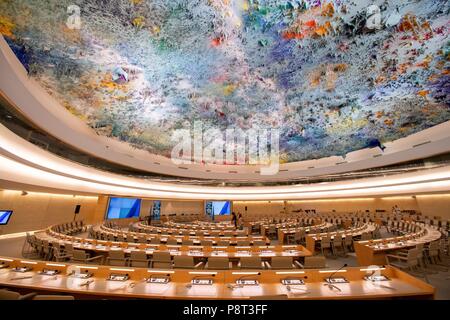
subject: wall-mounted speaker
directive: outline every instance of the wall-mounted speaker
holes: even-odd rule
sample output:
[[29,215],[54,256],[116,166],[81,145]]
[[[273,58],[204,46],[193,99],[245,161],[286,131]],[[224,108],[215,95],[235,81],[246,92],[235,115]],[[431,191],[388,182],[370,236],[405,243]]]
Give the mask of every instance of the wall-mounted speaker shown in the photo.
[[77,214],[79,214],[80,213],[81,205],[77,204],[79,205],[76,205],[74,213]]

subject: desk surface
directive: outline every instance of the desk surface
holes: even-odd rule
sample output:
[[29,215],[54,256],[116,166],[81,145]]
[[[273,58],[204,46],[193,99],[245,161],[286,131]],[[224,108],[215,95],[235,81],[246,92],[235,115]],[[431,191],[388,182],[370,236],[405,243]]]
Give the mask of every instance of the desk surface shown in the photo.
[[[330,289],[325,283],[324,279],[330,276],[334,270],[268,270],[242,271],[238,270],[198,271],[181,269],[171,270],[163,270],[136,268],[124,268],[100,266],[79,266],[62,263],[42,262],[14,259],[0,258],[10,266],[0,270],[0,285],[5,287],[18,288],[44,292],[66,292],[80,297],[88,295],[95,297],[177,299],[239,299],[262,298],[266,296],[286,295],[286,299],[367,299],[405,297],[433,298],[435,291],[433,287],[399,270],[389,266],[381,269],[380,273],[387,276],[390,280],[381,282],[373,282],[364,280],[364,276],[372,273],[372,270],[357,268],[345,268],[334,277],[343,276],[350,282],[336,285],[339,289]],[[290,292],[287,286],[281,283],[281,279],[306,277],[304,285],[292,285]],[[259,280],[259,285],[250,285],[236,288],[235,282],[240,278],[255,279]],[[170,282],[166,284],[151,284],[146,282],[145,278],[165,276],[170,277]],[[210,278],[215,282],[211,285],[196,285],[188,286],[193,278]],[[82,273],[86,271],[92,272],[93,276],[87,280],[67,275],[72,270]],[[106,278],[112,273],[129,275],[129,281],[110,281]],[[45,268],[59,269],[61,273],[55,276],[47,276],[37,273]],[[29,265],[34,269],[25,273],[13,272],[11,267]],[[79,286],[89,280],[94,280],[87,286]],[[30,277],[32,278],[13,280],[20,277]],[[35,264],[26,264],[30,262]]]
[[101,254],[105,254],[112,250],[122,249],[126,254],[130,254],[132,250],[141,250],[145,251],[147,255],[152,255],[155,250],[164,251],[169,251],[172,256],[179,255],[186,255],[201,258],[207,258],[213,256],[220,256],[227,257],[231,259],[238,259],[242,257],[253,256],[258,256],[264,259],[268,259],[272,257],[283,256],[289,256],[295,259],[313,254],[301,245],[282,245],[260,246],[228,246],[224,247],[216,246],[177,245],[151,244],[145,244],[122,242],[115,242],[80,238],[63,235],[51,231],[48,233],[35,234],[38,239],[45,239],[51,242],[55,241],[64,247],[66,243],[71,243],[75,249],[79,249],[96,252]]

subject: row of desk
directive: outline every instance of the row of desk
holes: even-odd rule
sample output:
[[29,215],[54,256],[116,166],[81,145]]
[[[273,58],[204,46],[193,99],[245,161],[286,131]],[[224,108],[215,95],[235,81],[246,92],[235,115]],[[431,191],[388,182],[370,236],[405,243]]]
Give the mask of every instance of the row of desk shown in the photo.
[[35,235],[37,239],[49,241],[49,244],[56,242],[63,247],[67,244],[72,244],[73,248],[93,252],[97,254],[106,254],[112,250],[123,250],[127,255],[134,251],[144,250],[150,257],[154,251],[168,251],[172,256],[179,255],[183,255],[192,256],[198,258],[207,258],[213,256],[218,256],[227,257],[231,260],[251,256],[257,256],[268,259],[278,256],[289,256],[295,259],[303,258],[313,254],[300,245],[280,245],[258,246],[229,246],[225,247],[217,246],[194,246],[172,245],[157,245],[121,242],[115,242],[82,238],[58,234],[48,229],[46,232],[36,233]]
[[306,236],[306,248],[312,252],[316,252],[315,251],[316,244],[326,237],[332,241],[335,237],[340,237],[343,241],[347,235],[351,236],[353,239],[359,237],[364,233],[369,233],[372,238],[372,232],[376,229],[376,225],[372,223],[366,223],[361,226],[351,228],[346,230],[331,232],[322,233],[314,234],[310,234]]
[[278,270],[264,270],[236,271],[232,270],[198,271],[181,269],[173,270],[134,268],[124,268],[49,262],[0,257],[0,287],[5,287],[25,293],[29,292],[48,293],[66,293],[81,299],[97,299],[101,298],[116,299],[134,298],[141,299],[307,299],[374,299],[407,298],[434,299],[435,291],[434,287],[399,270],[390,266],[379,268],[346,268],[339,271],[333,270],[298,270],[294,271]]
[[295,228],[289,227],[279,226],[277,230],[279,243],[284,243],[287,236],[294,235],[298,232],[304,232],[305,234],[312,233],[322,230],[327,229],[333,226],[331,223],[323,222],[318,224],[310,226],[304,227],[293,227]]
[[202,240],[209,240],[213,242],[213,245],[216,245],[219,241],[224,240],[229,241],[231,245],[237,245],[237,241],[248,241],[253,244],[254,241],[264,241],[268,245],[270,244],[270,240],[266,237],[262,236],[234,235],[228,236],[225,235],[219,236],[206,235],[200,236],[195,235],[195,233],[186,235],[172,234],[171,235],[165,234],[154,234],[150,235],[147,233],[128,231],[121,231],[116,229],[112,229],[101,225],[97,225],[92,228],[93,233],[95,234],[98,239],[101,234],[110,235],[118,241],[118,237],[120,236],[129,238],[130,236],[133,240],[133,242],[138,242],[140,238],[145,237],[150,243],[152,238],[154,239],[158,239],[158,243],[167,243],[168,239],[171,238],[176,240],[178,244],[181,244],[183,240],[192,240],[195,245],[200,245]]
[[405,235],[396,237],[372,240],[355,242],[354,246],[358,262],[361,265],[365,265],[382,264],[386,263],[386,255],[398,250],[413,248],[420,244],[426,244],[440,239],[442,235],[440,231],[430,226],[425,225],[420,227],[420,231]]
[[157,226],[149,225],[140,221],[135,223],[131,224],[130,230],[135,230],[141,232],[151,232],[171,234],[180,234],[187,231],[194,234],[198,231],[200,232],[207,233],[231,234],[234,235],[248,235],[248,229],[240,230],[236,230],[235,225],[229,225],[223,226],[219,225],[215,226],[214,225],[210,226],[193,225],[189,224],[178,224],[175,226]]

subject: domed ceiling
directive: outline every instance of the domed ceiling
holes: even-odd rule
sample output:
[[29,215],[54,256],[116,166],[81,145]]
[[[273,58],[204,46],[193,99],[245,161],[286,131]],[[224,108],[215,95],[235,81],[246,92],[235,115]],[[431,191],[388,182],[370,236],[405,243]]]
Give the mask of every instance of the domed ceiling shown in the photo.
[[[276,128],[280,130],[281,162],[290,162],[339,155],[401,138],[450,119],[449,92],[449,1],[362,1],[194,0],[100,0],[70,1],[2,0],[0,4],[0,30],[17,57],[35,80],[65,108],[83,120],[99,134],[118,139],[155,154],[169,156],[175,143],[170,139],[175,129],[189,129],[195,120],[202,121],[204,128]],[[80,10],[80,29],[76,25],[77,6]]]

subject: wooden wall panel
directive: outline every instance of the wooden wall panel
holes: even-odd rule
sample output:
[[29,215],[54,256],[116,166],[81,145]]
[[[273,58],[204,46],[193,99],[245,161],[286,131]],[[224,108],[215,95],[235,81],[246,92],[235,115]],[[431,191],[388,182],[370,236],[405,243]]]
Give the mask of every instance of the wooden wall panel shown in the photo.
[[20,191],[4,190],[0,192],[0,209],[13,210],[13,214],[7,226],[0,226],[0,234],[21,232],[41,229],[53,224],[62,223],[74,220],[74,211],[77,204],[81,205],[80,214],[75,218],[78,220],[83,220],[90,224],[97,206],[97,197],[92,197],[65,195],[34,193],[29,193],[28,195],[22,196]]

